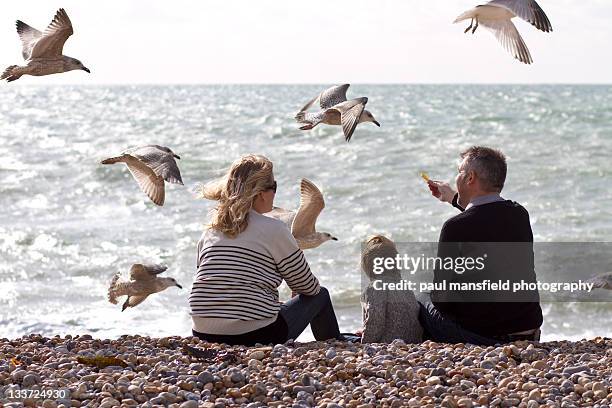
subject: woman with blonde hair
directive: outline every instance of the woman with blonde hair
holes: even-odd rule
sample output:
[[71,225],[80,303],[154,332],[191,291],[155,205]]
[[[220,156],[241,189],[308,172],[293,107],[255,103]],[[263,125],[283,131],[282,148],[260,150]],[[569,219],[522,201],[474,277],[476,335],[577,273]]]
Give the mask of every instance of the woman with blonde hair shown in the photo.
[[[310,324],[315,339],[322,340],[340,337],[337,321],[328,291],[320,286],[290,231],[283,222],[263,215],[272,210],[277,185],[273,175],[273,165],[266,157],[258,155],[246,155],[235,161],[224,177],[203,187],[201,197],[219,202],[211,214],[211,220],[198,243],[197,273],[189,299],[193,324],[193,335],[207,341],[230,344],[252,345],[256,343],[283,343],[289,339],[295,339]],[[295,296],[284,304],[279,302],[278,288],[284,279]]]

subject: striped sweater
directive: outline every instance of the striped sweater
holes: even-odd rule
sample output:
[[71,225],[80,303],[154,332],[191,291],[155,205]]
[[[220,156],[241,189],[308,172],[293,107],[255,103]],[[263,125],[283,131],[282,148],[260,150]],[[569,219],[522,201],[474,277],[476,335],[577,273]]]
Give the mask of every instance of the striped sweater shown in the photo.
[[214,229],[205,230],[198,244],[197,271],[189,300],[195,330],[202,333],[232,335],[245,333],[265,326],[275,321],[280,308],[278,288],[284,279],[292,291],[307,295],[316,295],[320,288],[318,280],[312,273],[302,251],[286,225],[280,221],[260,214],[251,209],[249,215],[247,228],[235,238],[229,238]]

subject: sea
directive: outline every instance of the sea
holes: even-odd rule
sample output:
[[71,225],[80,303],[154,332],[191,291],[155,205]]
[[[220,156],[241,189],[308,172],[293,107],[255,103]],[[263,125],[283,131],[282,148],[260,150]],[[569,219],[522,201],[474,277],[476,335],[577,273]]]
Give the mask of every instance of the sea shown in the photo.
[[[196,269],[196,245],[215,203],[197,198],[197,186],[222,176],[231,163],[242,154],[257,153],[272,159],[278,187],[274,205],[291,209],[299,207],[299,179],[308,178],[322,189],[326,204],[316,227],[339,238],[305,252],[313,272],[330,292],[341,330],[349,333],[361,326],[361,293],[360,250],[362,242],[372,234],[385,234],[398,243],[436,242],[443,223],[458,211],[432,197],[418,172],[426,171],[432,179],[454,182],[460,152],[473,144],[499,148],[507,155],[508,175],[502,195],[522,204],[529,212],[535,241],[545,243],[609,243],[612,239],[612,85],[352,85],[348,97],[368,96],[367,107],[381,124],[361,123],[348,144],[339,127],[321,125],[310,131],[300,131],[293,118],[298,109],[328,85],[36,86],[13,84],[0,86],[0,337],[13,338],[36,332],[46,336],[89,333],[101,338],[113,338],[126,334],[153,336],[191,335],[188,297]],[[100,161],[133,146],[156,144],[168,146],[181,157],[179,164],[185,185],[167,185],[165,206],[157,207],[146,198],[123,165],[103,166]],[[543,302],[542,340],[575,340],[612,335],[612,302]],[[119,271],[127,272],[132,263],[164,263],[184,289],[171,288],[126,311],[108,302],[105,294],[112,276]],[[281,299],[290,297],[289,288],[281,286]],[[313,339],[309,330],[300,339]],[[595,269],[592,274],[612,271]]]

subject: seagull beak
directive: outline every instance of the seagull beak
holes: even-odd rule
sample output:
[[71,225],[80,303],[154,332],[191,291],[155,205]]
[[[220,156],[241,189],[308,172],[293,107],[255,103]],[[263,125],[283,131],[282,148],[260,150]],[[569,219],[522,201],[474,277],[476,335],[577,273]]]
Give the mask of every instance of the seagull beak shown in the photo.
[[176,286],[181,289],[183,289],[183,288],[180,284],[176,283]]
[[338,241],[338,238],[334,237],[330,238],[335,241]]
[[81,69],[88,73],[90,73],[90,70],[86,67],[84,67]]
[[381,127],[380,123],[378,121],[374,120],[373,122],[376,126]]
[[173,155],[174,157],[175,158],[180,160],[181,159],[180,156],[179,156],[175,154]]

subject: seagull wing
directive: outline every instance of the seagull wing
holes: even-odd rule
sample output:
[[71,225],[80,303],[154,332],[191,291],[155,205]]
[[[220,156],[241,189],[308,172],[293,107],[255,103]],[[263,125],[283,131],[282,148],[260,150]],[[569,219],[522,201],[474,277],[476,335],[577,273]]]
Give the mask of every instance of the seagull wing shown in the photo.
[[321,109],[327,109],[346,101],[347,101],[346,93],[351,84],[342,84],[344,85],[334,86],[329,88],[321,93],[320,98],[320,105]]
[[70,20],[67,14],[63,8],[60,8],[57,12],[54,18],[42,35],[34,45],[31,50],[31,54],[30,58],[35,58],[56,57],[62,55],[63,47],[69,36],[73,34],[73,28]]
[[176,162],[172,156],[168,155],[160,164],[153,167],[153,171],[158,175],[168,182],[183,185],[182,177],[181,176],[180,171]]
[[308,103],[301,108],[300,111],[296,114],[295,119],[299,121],[302,116],[303,118],[303,115],[302,114],[308,110],[319,98],[321,94],[319,94],[308,102]]
[[119,297],[127,294],[125,291],[125,286],[120,280],[122,276],[121,272],[117,272],[113,277],[109,286],[107,294],[107,297],[110,303],[117,304],[117,297]]
[[592,283],[594,288],[611,289],[612,291],[612,273],[608,273],[606,274],[600,275],[590,279],[585,282]]
[[143,296],[129,296],[122,306],[122,311],[129,307],[134,307],[143,302],[148,296],[149,295],[145,295]]
[[294,237],[301,237],[315,232],[315,226],[317,218],[325,206],[323,196],[321,192],[314,183],[306,179],[302,179],[300,187],[300,204],[293,222],[291,231]]
[[165,187],[163,178],[155,173],[150,167],[137,158],[130,155],[127,155],[126,163],[129,170],[137,182],[142,191],[157,205],[162,206],[165,200]]
[[533,61],[529,51],[523,39],[513,23],[509,20],[479,20],[480,25],[481,25],[493,32],[495,36],[505,49],[511,53],[518,60],[526,64],[531,64]]
[[38,40],[42,37],[43,33],[38,30],[19,20],[17,20],[16,24],[16,28],[19,36],[22,43],[22,55],[25,61],[31,57],[32,49]]
[[341,114],[341,122],[346,141],[349,142],[355,129],[365,108],[368,98],[362,97],[341,103],[331,108],[337,111]]
[[105,164],[113,164],[119,162],[124,162],[128,167],[128,169],[136,181],[143,192],[156,204],[160,206],[164,204],[165,198],[164,181],[162,177],[158,175],[146,164],[130,154],[124,154],[121,156],[115,157],[104,160],[100,163]]
[[278,207],[274,207],[271,212],[265,213],[265,215],[279,220],[285,223],[290,230],[296,214],[296,211],[292,211]]
[[150,280],[155,278],[159,274],[167,270],[167,266],[163,265],[155,264],[133,264],[130,269],[130,280]]
[[149,275],[154,276],[163,273],[169,268],[165,265],[161,264],[143,264],[143,268]]
[[129,151],[131,155],[138,158],[152,169],[156,175],[160,176],[165,180],[171,183],[179,184],[183,185],[183,183],[179,168],[172,154],[159,148],[162,146],[153,145],[149,145],[136,148]]
[[522,19],[530,23],[540,30],[545,32],[549,32],[553,31],[552,26],[547,16],[538,3],[534,0],[493,0],[488,3],[488,5],[494,5],[505,8],[521,18]]

